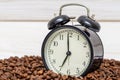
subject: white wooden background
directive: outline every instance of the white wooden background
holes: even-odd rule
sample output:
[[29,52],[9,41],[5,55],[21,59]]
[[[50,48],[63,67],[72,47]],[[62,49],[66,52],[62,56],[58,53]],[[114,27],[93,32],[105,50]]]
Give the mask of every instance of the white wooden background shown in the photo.
[[[99,20],[97,21],[101,21],[100,23],[102,27],[100,33],[98,33],[100,36],[103,42],[105,51],[105,58],[110,58],[120,60],[120,36],[119,38],[120,30],[120,0],[0,0],[0,59],[5,58],[7,58],[11,56],[18,56],[20,57],[26,55],[40,55],[41,53],[41,48],[42,42],[46,35],[49,31],[47,29],[47,22],[39,22],[42,21],[47,21],[55,16],[54,15],[54,14],[58,15],[58,12],[61,5],[68,3],[79,3],[87,6],[90,10],[90,15],[94,14],[96,15],[95,19]],[[84,8],[74,7],[68,7],[63,9],[63,14],[66,14],[70,16],[77,16],[77,17],[81,15],[86,14]],[[104,22],[104,21],[108,21],[109,22]],[[13,21],[15,22],[10,22]],[[23,22],[26,21],[28,22]]]
[[[0,59],[3,58],[7,58],[11,56],[18,56],[20,57],[26,55],[41,55],[41,47],[43,40],[48,33],[50,31],[47,28],[47,23],[45,22],[0,22]],[[101,31],[97,34],[99,34],[103,42],[105,55],[105,58],[110,58],[120,60],[120,22],[100,22],[101,26]]]
[[[60,6],[67,3],[79,3],[85,5],[91,10],[91,14],[95,14],[96,15],[96,19],[100,21],[120,21],[120,0],[0,0],[0,21],[45,21],[50,19],[55,16],[53,15],[56,13],[58,16],[58,11]],[[65,14],[79,16],[83,14],[85,14],[85,12],[83,8],[75,7],[67,7],[69,8],[65,8],[63,13]]]

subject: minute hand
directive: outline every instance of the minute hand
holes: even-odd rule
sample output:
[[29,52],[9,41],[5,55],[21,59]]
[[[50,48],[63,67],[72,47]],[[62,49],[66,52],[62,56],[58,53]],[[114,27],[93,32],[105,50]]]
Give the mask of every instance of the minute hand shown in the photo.
[[69,51],[69,31],[67,34],[67,51]]

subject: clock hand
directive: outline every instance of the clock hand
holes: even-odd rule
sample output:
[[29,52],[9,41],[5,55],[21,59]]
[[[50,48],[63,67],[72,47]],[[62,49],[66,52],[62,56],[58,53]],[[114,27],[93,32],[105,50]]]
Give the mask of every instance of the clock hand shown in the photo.
[[[67,48],[68,52],[66,52],[70,55],[71,55],[71,52],[69,50],[69,31],[67,34]],[[69,59],[70,57],[68,59],[68,66],[69,64]]]
[[69,31],[67,34],[67,51],[66,56],[61,66],[59,67],[61,67],[60,69],[61,71],[61,69],[65,63],[67,59],[71,54],[71,52],[69,50]]
[[61,66],[59,67],[61,67],[60,69],[61,71],[61,69],[65,63],[69,55],[67,55],[64,60]]
[[67,34],[67,51],[69,51],[69,31]]
[[61,66],[59,67],[61,67],[60,69],[61,71],[61,69],[70,55],[71,55],[71,52],[69,50],[66,54],[66,56]]

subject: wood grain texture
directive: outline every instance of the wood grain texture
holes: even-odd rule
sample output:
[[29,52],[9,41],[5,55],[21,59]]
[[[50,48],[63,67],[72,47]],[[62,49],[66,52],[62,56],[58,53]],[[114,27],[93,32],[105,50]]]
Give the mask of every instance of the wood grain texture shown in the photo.
[[[0,0],[0,21],[46,21],[54,17],[54,14],[58,15],[58,12],[61,5],[68,3],[79,3],[87,6],[92,11],[89,13],[94,14],[97,16],[95,18],[98,20],[103,21],[101,20],[110,21],[120,21],[120,0],[68,0],[70,1],[66,0]],[[71,16],[72,15],[77,16],[77,17],[84,14],[85,16],[85,9],[77,7],[69,7],[64,9],[63,8],[63,13]]]

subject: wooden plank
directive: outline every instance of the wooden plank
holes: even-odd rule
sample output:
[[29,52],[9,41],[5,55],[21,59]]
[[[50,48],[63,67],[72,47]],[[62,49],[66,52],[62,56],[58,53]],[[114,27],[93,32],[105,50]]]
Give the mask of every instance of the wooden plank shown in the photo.
[[[43,21],[41,20],[46,21],[54,17],[54,14],[57,14],[58,16],[59,7],[64,4],[69,3],[79,3],[87,6],[91,10],[91,14],[95,14],[96,16],[95,18],[98,20],[103,21],[105,20],[110,21],[108,20],[113,21],[111,20],[116,21],[120,21],[120,0],[91,0],[93,1],[89,0],[69,0],[69,2],[65,0],[0,0],[0,21]],[[85,10],[83,8],[73,7],[67,7],[69,8],[65,8],[63,12],[65,14],[77,16],[77,17],[83,14],[85,14]]]

